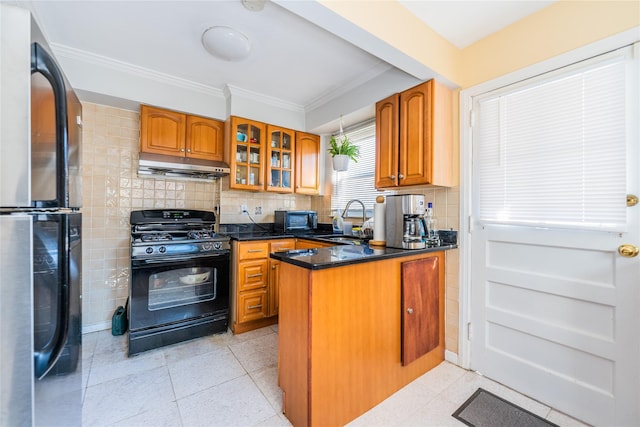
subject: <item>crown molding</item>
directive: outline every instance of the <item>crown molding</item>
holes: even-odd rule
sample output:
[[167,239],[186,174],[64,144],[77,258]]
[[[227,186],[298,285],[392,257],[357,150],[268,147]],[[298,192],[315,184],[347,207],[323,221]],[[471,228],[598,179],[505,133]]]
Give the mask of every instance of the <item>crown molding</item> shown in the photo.
[[360,75],[346,84],[329,91],[314,99],[305,106],[305,111],[312,111],[320,107],[358,87],[383,74],[394,67],[385,62],[381,61],[379,64],[372,68],[368,72],[360,74]]
[[170,85],[184,89],[218,97],[224,97],[223,91],[217,88],[195,82],[135,65],[104,56],[56,43],[50,43],[52,49],[57,57],[62,57],[117,71],[122,73],[135,75],[141,77],[160,83]]
[[228,99],[233,99],[234,96],[250,99],[261,103],[284,109],[290,111],[304,113],[306,109],[301,105],[270,96],[262,94],[236,86],[227,84],[223,90]]

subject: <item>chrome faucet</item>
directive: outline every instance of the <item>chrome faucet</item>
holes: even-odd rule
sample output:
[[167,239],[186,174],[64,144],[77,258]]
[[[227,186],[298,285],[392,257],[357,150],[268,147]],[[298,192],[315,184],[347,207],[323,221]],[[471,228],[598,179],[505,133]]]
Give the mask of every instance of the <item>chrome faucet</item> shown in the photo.
[[347,213],[350,206],[353,202],[357,202],[361,204],[362,206],[362,224],[363,226],[366,220],[366,210],[365,206],[363,202],[357,199],[353,199],[349,201],[348,202],[342,214],[342,218],[344,219]]

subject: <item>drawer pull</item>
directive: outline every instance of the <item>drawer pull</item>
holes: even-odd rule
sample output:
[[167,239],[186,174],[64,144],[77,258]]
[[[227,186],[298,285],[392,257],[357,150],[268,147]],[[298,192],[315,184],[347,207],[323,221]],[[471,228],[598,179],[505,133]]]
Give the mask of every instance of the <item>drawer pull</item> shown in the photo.
[[260,273],[255,273],[257,274],[252,274],[247,276],[248,278],[259,277],[260,277],[264,274]]
[[251,249],[246,252],[253,253],[259,253],[264,251],[261,249]]
[[254,309],[262,308],[262,304],[258,305],[250,306],[247,307],[249,310]]

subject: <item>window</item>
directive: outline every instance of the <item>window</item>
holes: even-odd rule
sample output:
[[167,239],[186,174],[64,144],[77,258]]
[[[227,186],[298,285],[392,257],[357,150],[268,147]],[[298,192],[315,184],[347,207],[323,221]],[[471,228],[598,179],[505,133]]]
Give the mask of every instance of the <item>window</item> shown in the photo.
[[[354,144],[358,145],[360,149],[360,156],[357,163],[350,160],[349,170],[341,172],[333,171],[332,182],[333,186],[331,204],[331,209],[341,215],[349,200],[356,199],[361,200],[365,205],[367,218],[372,217],[376,197],[385,193],[375,190],[375,118],[348,129],[344,132]],[[362,218],[362,208],[359,203],[355,203],[350,206],[348,217]]]
[[629,48],[533,80],[484,95],[473,102],[478,124],[474,129],[474,156],[477,160],[478,217],[481,221],[528,225],[624,231],[626,223],[626,145],[629,140],[628,127],[629,113],[627,97],[630,92]]

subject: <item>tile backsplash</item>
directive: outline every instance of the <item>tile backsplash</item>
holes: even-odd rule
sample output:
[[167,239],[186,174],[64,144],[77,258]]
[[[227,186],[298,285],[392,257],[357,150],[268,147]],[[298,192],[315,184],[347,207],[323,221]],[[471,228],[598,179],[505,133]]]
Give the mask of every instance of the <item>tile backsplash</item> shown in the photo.
[[[83,191],[83,332],[110,329],[112,315],[117,306],[124,305],[128,294],[130,267],[130,230],[129,217],[131,210],[159,208],[177,208],[214,210],[216,203],[220,204],[219,223],[273,222],[273,211],[277,209],[313,209],[319,212],[321,222],[330,222],[330,190],[317,197],[228,190],[228,178],[212,182],[179,180],[149,177],[141,178],[137,175],[139,144],[139,113],[91,103],[83,103],[82,181]],[[458,318],[458,250],[446,252],[446,348],[457,354]],[[439,227],[458,229],[458,188],[443,188],[423,187],[398,192],[423,193],[427,202],[433,202]],[[240,205],[247,205],[250,216],[241,213]],[[259,207],[262,213],[256,213]]]

